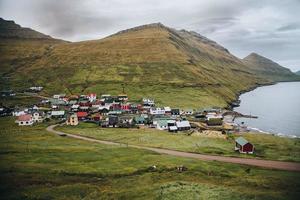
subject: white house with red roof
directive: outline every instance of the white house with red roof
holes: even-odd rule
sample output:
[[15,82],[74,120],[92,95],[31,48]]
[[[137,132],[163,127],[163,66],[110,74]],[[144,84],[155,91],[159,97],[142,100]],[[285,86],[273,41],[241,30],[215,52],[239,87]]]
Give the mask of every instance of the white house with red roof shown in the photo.
[[90,102],[92,102],[96,101],[97,97],[97,94],[95,93],[91,93],[87,95],[87,99],[88,98]]
[[24,126],[33,125],[34,122],[31,114],[23,114],[25,115],[21,115],[17,117],[16,124],[17,122],[19,126]]

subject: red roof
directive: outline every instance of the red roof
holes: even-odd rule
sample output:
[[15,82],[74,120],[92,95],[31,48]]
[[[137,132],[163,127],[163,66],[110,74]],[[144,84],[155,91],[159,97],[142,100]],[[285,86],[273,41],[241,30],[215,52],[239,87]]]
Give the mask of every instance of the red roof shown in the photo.
[[87,96],[93,97],[92,96],[96,97],[98,95],[95,93],[91,93]]
[[89,114],[86,112],[77,112],[77,117],[80,117],[78,118],[83,117],[85,117]]
[[32,115],[28,114],[24,114],[26,115],[22,115],[18,116],[18,121],[30,121],[32,119]]

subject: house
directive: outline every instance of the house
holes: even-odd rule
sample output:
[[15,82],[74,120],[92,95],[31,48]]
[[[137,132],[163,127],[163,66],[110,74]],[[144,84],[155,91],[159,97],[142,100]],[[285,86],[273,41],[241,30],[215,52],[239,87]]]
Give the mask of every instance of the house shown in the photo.
[[75,104],[74,103],[71,107],[71,111],[75,111],[74,112],[78,111],[78,110],[80,106],[81,105]]
[[16,117],[23,115],[28,114],[23,110],[19,111],[15,111],[11,114],[14,116],[18,116]]
[[17,121],[16,119],[16,124],[17,122],[19,126],[24,126],[33,125],[34,121],[33,122],[32,115],[30,114],[26,114],[18,116]]
[[76,113],[76,114],[78,118],[78,120],[85,120],[87,118],[88,114],[87,112],[83,111],[79,112]]
[[102,116],[98,113],[96,113],[91,116],[93,121],[98,122],[102,119]]
[[142,101],[143,103],[143,107],[146,109],[148,109],[155,106],[155,103],[153,99],[145,98],[144,97]]
[[199,113],[197,113],[194,117],[195,119],[201,122],[206,122],[206,118],[207,119],[205,114]]
[[180,114],[180,110],[178,109],[171,109],[171,115],[174,116],[179,116]]
[[241,152],[239,153],[243,153],[252,154],[254,151],[254,145],[249,142],[244,138],[242,137],[240,137],[236,139],[235,142],[236,142],[235,145],[235,150]]
[[144,125],[146,122],[146,120],[144,116],[135,116],[134,121],[135,119],[136,124],[140,125]]
[[103,115],[107,115],[108,114],[110,110],[110,106],[109,105],[107,106],[99,106],[98,111]]
[[134,126],[135,124],[135,122],[132,116],[126,115],[124,116],[120,116],[119,119],[119,126],[125,128],[129,128]]
[[153,115],[164,115],[165,114],[165,110],[162,108],[151,108],[150,110],[150,114]]
[[68,125],[75,126],[79,124],[77,115],[75,114],[71,114],[73,115],[70,115],[66,123]]
[[97,94],[95,93],[91,93],[87,95],[88,100],[91,102],[92,102],[96,101],[97,97]]
[[179,131],[188,130],[192,127],[191,126],[189,122],[190,121],[185,120],[183,121],[176,121],[176,127],[177,127]]
[[133,113],[138,113],[139,109],[140,109],[140,105],[136,104],[131,104],[130,108],[130,112]]
[[67,102],[61,99],[57,98],[53,98],[49,99],[49,100],[52,106],[53,105],[62,105],[63,106],[67,104]]
[[37,111],[33,113],[32,118],[35,123],[40,123],[44,121],[44,113],[42,112],[37,112]]
[[122,111],[120,110],[111,110],[113,111],[109,111],[108,114],[109,115],[121,115],[122,113]]
[[128,101],[128,97],[127,94],[119,94],[117,97],[119,101],[123,102],[124,101]]
[[182,114],[187,115],[193,115],[194,112],[193,109],[186,109],[182,111]]
[[119,120],[118,116],[112,115],[111,114],[108,118],[108,123],[109,127],[117,127]]
[[159,119],[161,120],[156,121],[156,128],[160,130],[168,130],[168,120],[164,119]]
[[56,111],[51,111],[51,117],[56,118],[64,118],[65,116],[65,111],[63,110],[60,110]]
[[66,94],[54,94],[53,97],[55,99],[60,99],[66,97]]
[[120,107],[121,110],[127,112],[129,112],[131,107],[132,106],[128,103],[124,103],[126,104],[121,104]]
[[170,115],[171,115],[171,108],[169,107],[164,107],[165,113],[165,114]]

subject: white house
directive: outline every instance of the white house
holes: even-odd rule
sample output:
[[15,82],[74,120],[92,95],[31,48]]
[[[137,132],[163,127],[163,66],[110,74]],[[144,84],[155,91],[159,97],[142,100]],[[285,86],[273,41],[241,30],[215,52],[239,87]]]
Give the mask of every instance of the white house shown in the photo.
[[92,102],[96,101],[97,97],[97,94],[95,93],[90,93],[92,94],[88,94],[87,97],[88,98],[90,102]]
[[150,110],[150,114],[153,115],[164,115],[165,114],[165,110],[162,108],[151,108]]
[[34,112],[32,116],[33,123],[34,121],[35,123],[38,122],[38,123],[43,122],[44,118],[43,114],[41,113],[43,112]]
[[155,106],[155,103],[153,99],[143,98],[142,102],[143,100],[143,107],[146,108],[150,108]]
[[185,120],[183,121],[176,121],[176,125],[179,131],[185,130],[189,130],[191,127],[191,126],[189,122],[190,121]]
[[21,111],[15,111],[11,114],[14,114],[12,115],[17,117],[23,115],[24,115],[27,113],[23,110]]
[[65,111],[61,110],[63,111],[51,111],[51,117],[56,117],[60,118],[64,117],[65,113]]
[[34,122],[32,117],[33,116],[29,114],[26,114],[18,116],[17,121],[16,119],[16,124],[17,122],[19,126],[25,126],[32,125]]
[[52,96],[54,97],[52,98],[57,99],[63,98],[67,95],[63,94],[56,94]]

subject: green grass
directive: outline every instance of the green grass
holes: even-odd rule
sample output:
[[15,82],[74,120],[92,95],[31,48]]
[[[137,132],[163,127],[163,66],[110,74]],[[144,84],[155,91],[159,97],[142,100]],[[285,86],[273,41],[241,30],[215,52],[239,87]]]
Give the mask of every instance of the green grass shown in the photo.
[[173,149],[183,151],[194,152],[208,154],[231,156],[236,156],[253,158],[254,157],[275,160],[291,161],[300,162],[300,139],[295,139],[279,137],[265,134],[244,134],[243,136],[255,145],[255,154],[251,155],[240,154],[234,151],[234,137],[238,137],[238,135],[233,135],[233,137],[228,137],[228,139],[214,138],[210,138],[202,136],[189,136],[183,133],[172,134],[166,131],[161,131],[154,129],[135,129],[101,128],[94,124],[79,123],[81,125],[74,127],[66,126],[62,127],[58,127],[58,129],[66,132],[71,133],[88,136],[94,138],[124,143],[132,144],[155,147]]
[[[209,162],[163,155],[144,150],[115,146],[97,144],[54,135],[45,131],[46,125],[42,125],[30,127],[17,127],[11,118],[0,118],[1,129],[0,140],[0,171],[1,175],[0,186],[1,198],[6,199],[231,199],[296,199],[300,194],[299,188],[300,180],[299,173],[263,169],[252,167],[221,163],[213,161]],[[180,173],[174,168],[179,165],[187,166],[187,171]],[[148,166],[157,165],[157,171],[149,171]],[[245,172],[250,167],[250,173]]]
[[40,98],[36,97],[23,95],[21,94],[17,94],[16,96],[8,97],[0,97],[0,105],[10,107],[20,106],[21,107],[23,106],[34,105],[38,104],[40,102]]

